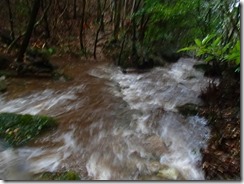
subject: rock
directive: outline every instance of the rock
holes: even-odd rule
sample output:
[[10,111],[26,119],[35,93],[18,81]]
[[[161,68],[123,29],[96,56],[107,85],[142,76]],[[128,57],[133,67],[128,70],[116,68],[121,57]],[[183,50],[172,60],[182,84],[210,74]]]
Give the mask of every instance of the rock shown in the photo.
[[178,106],[177,108],[179,112],[180,113],[185,116],[196,115],[198,112],[198,106],[196,104],[188,103],[181,106]]
[[[32,176],[30,172],[30,169],[27,162],[26,163],[26,158],[23,158],[18,155],[15,151],[14,149],[8,148],[9,149],[4,149],[4,151],[0,151],[0,178],[4,180],[31,180],[32,178]],[[2,147],[1,142],[0,143],[0,147]]]
[[152,161],[148,166],[149,171],[150,169],[151,174],[142,175],[137,178],[140,180],[185,180],[185,179],[181,174],[176,168],[170,167],[167,165],[162,165],[158,162]]
[[147,170],[148,170],[153,173],[157,173],[161,167],[162,166],[160,162],[158,161],[150,161],[147,165]]
[[154,175],[142,175],[144,176],[139,176],[138,179],[141,180],[147,180],[145,181],[154,180],[162,180],[162,178],[158,176]]
[[161,137],[157,135],[153,135],[153,136],[148,137],[145,142],[144,145],[145,150],[152,153],[152,156],[159,158],[161,155],[167,152],[168,152],[167,146],[166,146],[164,142],[161,138]]
[[160,177],[165,180],[180,180],[184,179],[183,177],[178,170],[172,167],[165,166],[165,167],[160,169],[157,174],[158,177]]
[[205,71],[209,70],[210,66],[209,64],[205,63],[199,63],[201,64],[197,64],[193,65],[193,68],[197,69],[196,70],[205,72]]
[[5,80],[5,76],[1,76],[0,79],[0,92],[5,92],[7,89],[7,85]]

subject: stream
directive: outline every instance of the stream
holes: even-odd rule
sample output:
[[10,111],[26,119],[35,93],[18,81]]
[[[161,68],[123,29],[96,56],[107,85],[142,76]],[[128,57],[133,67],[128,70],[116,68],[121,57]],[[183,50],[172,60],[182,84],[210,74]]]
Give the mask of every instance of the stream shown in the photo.
[[50,172],[72,170],[78,173],[82,180],[204,180],[204,174],[201,168],[201,162],[202,156],[199,149],[206,147],[210,132],[205,119],[198,116],[185,117],[179,114],[176,107],[187,103],[202,104],[198,95],[208,84],[209,79],[203,76],[202,72],[195,70],[192,66],[198,61],[182,57],[179,61],[162,68],[156,67],[147,72],[140,73],[130,72],[123,74],[119,67],[106,63],[96,63],[96,65],[66,65],[67,72],[76,76],[73,80],[66,82],[37,81],[21,83],[17,80],[16,84],[24,86],[26,90],[16,92],[16,95],[8,96],[8,92],[0,96],[0,112],[10,112],[48,115],[57,119],[59,124],[58,128],[44,134],[27,146],[14,149],[5,149],[0,146],[0,174],[5,180],[14,179],[20,180],[31,179],[32,174],[48,171]]

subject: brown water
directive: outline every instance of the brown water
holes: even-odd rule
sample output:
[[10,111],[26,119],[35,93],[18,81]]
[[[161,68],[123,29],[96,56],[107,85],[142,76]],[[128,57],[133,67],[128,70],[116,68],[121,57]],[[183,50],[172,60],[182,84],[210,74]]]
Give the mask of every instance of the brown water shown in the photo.
[[[9,79],[9,88],[7,93],[0,97],[0,112],[12,112],[49,115],[57,118],[59,123],[58,129],[44,135],[29,145],[18,149],[10,149],[0,152],[3,159],[0,159],[0,175],[5,179],[25,179],[27,173],[36,173],[44,171],[61,171],[70,169],[77,172],[83,180],[154,180],[173,180],[177,179],[196,180],[203,180],[204,176],[200,166],[201,160],[200,149],[205,146],[209,135],[209,130],[206,126],[206,120],[197,116],[185,117],[179,115],[175,107],[187,103],[202,103],[198,97],[201,91],[207,84],[209,79],[203,77],[202,73],[191,68],[196,61],[192,59],[181,59],[176,63],[163,68],[155,68],[148,72],[123,74],[118,67],[107,63],[82,63],[78,61],[69,61],[64,62],[56,61],[68,76],[72,76],[73,80],[66,82],[62,81],[52,81],[45,79]],[[19,175],[12,176],[14,172],[7,173],[8,163],[7,159],[16,164],[21,162],[21,171]]]

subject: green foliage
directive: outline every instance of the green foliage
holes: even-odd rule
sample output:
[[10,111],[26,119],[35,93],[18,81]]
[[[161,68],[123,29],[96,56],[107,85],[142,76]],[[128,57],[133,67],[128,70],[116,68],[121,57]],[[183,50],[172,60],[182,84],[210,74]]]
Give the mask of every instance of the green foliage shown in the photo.
[[45,181],[50,180],[48,181],[52,180],[56,180],[60,181],[65,180],[80,180],[80,178],[75,172],[71,171],[68,171],[64,172],[46,172],[39,174],[38,173],[37,180],[47,180]]
[[45,116],[37,115],[32,115],[26,114],[24,115],[12,113],[1,113],[0,116],[0,137],[4,139],[9,145],[14,146],[19,146],[23,145],[27,143],[38,135],[44,130],[56,126],[56,122],[53,118]]
[[222,40],[222,36],[218,36],[214,34],[210,35],[207,35],[203,40],[197,39],[195,39],[195,45],[194,45],[180,49],[178,52],[187,51],[192,51],[194,52],[196,56],[201,58],[206,62],[226,62],[233,63],[238,66],[240,63],[240,41],[237,41],[233,47],[232,48],[231,43],[228,43],[224,45]]
[[44,48],[40,49],[38,48],[34,48],[28,49],[28,50],[27,52],[32,54],[33,55],[41,55],[45,58],[48,58],[56,53],[56,49],[53,47],[49,47],[51,48]]
[[[236,71],[240,71],[240,4],[239,0],[222,1],[220,0],[212,0],[214,1],[203,2],[200,13],[202,18],[200,19],[204,20],[199,28],[205,30],[204,35],[208,35],[202,40],[198,39],[193,40],[195,41],[194,45],[180,49],[179,52],[186,51],[193,51],[196,56],[202,59],[208,63],[212,61],[213,65],[224,63],[228,64],[224,66],[235,66]],[[191,35],[197,38],[200,36]]]
[[43,51],[44,52],[46,52],[50,55],[52,55],[56,53],[56,49],[54,48],[50,48],[52,47],[48,48],[44,48]]
[[235,61],[235,64],[238,65],[240,64],[240,58],[241,60],[240,55],[240,41],[238,40],[234,46],[230,51],[228,54],[228,55],[225,56],[225,59],[228,61]]
[[234,46],[230,51],[228,55],[225,56],[226,61],[235,61],[235,63],[237,67],[235,71],[236,72],[240,72],[240,60],[241,62],[240,53],[240,41],[238,40]]
[[224,47],[222,46],[221,41],[221,36],[211,35],[207,35],[203,40],[197,39],[193,40],[195,41],[195,45],[189,46],[191,47],[186,47],[179,50],[179,52],[184,51],[194,51],[197,57],[201,57],[202,58],[207,62],[219,60],[223,60],[227,49],[228,49],[229,45],[227,45]]
[[145,36],[145,44],[149,44],[152,48],[154,50],[158,48],[163,49],[171,47],[173,50],[177,50],[177,48],[181,47],[186,44],[192,41],[192,36],[199,37],[202,32],[197,25],[199,21],[197,16],[198,14],[199,0],[192,1],[188,1],[180,0],[176,1],[146,0],[144,10],[150,18]]

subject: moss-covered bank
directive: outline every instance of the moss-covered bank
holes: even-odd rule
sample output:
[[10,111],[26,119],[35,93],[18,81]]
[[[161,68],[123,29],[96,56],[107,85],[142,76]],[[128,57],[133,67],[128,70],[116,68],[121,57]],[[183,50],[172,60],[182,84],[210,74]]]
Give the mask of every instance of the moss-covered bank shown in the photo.
[[15,147],[20,146],[26,144],[37,136],[41,133],[46,130],[57,126],[56,120],[48,116],[24,114],[26,115],[11,113],[0,113],[0,138],[2,139],[10,145]]

